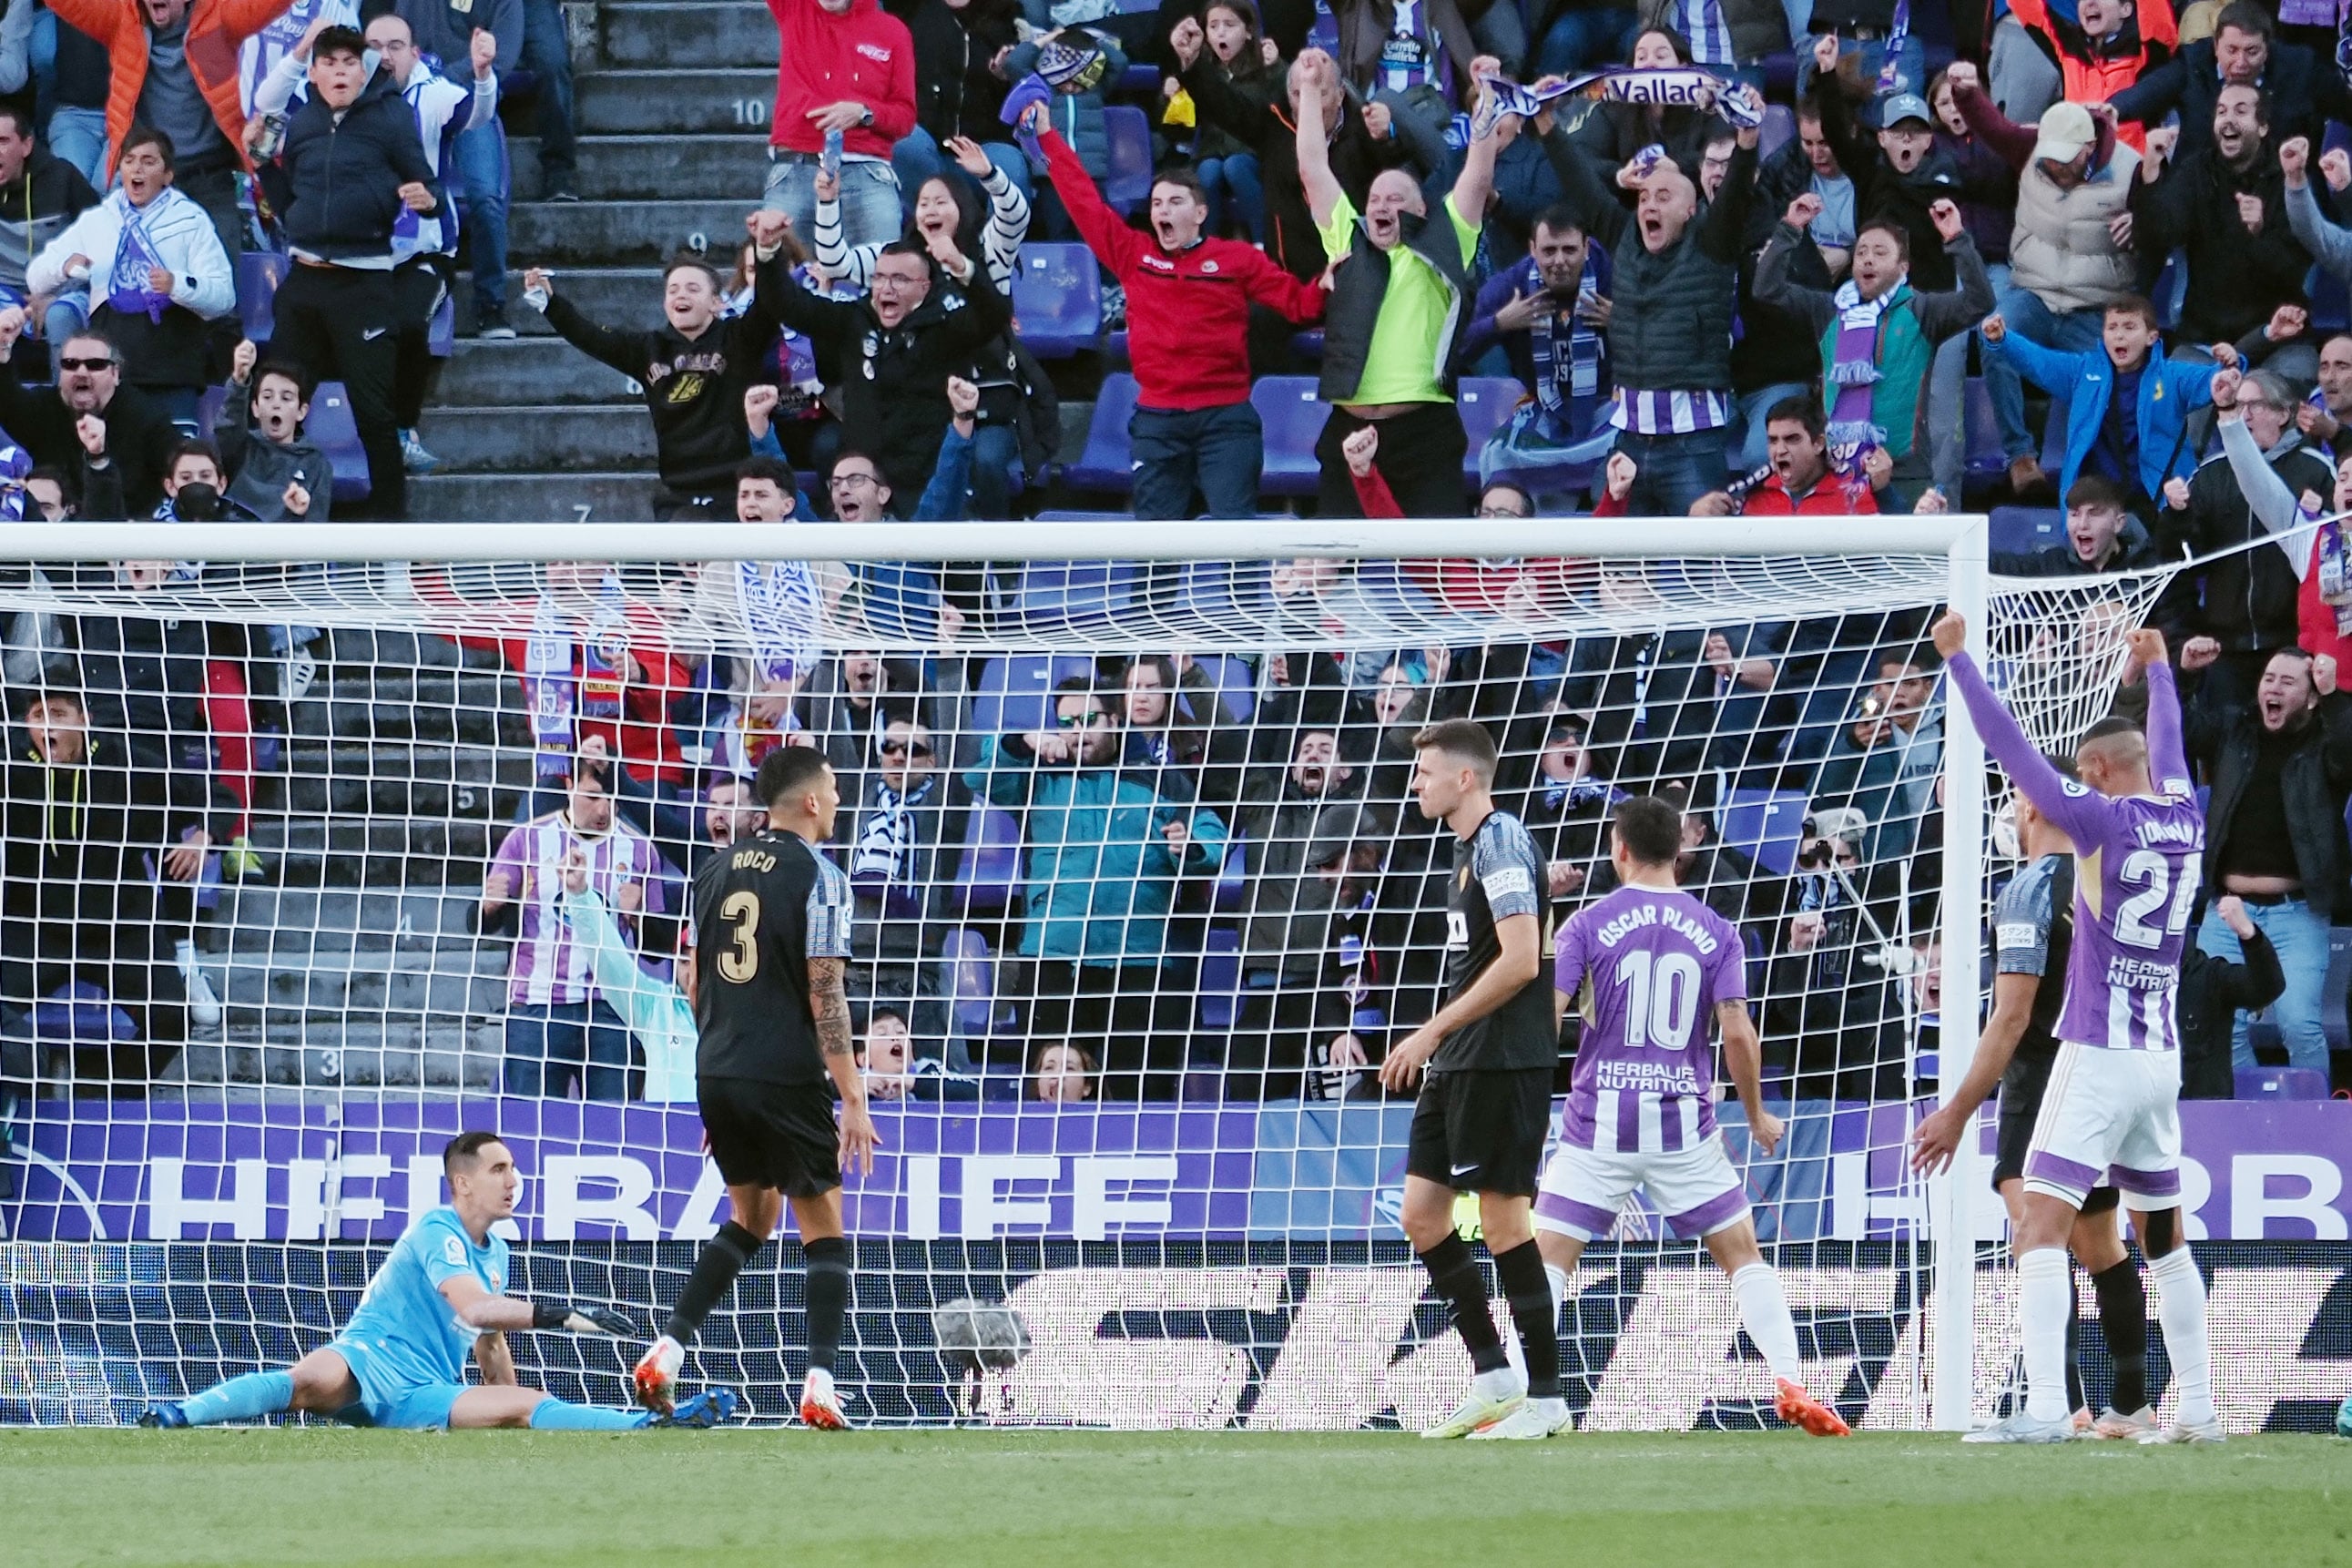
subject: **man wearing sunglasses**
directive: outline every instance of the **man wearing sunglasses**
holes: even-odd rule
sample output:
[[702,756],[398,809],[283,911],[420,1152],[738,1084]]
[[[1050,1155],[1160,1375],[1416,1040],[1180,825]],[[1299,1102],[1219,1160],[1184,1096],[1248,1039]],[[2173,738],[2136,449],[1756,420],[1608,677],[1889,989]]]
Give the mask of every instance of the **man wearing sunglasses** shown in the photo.
[[85,329],[59,344],[55,391],[33,391],[22,386],[14,351],[27,323],[24,310],[12,306],[0,310],[0,425],[33,456],[37,465],[57,468],[72,478],[75,499],[81,497],[92,468],[119,466],[125,506],[132,516],[146,517],[160,501],[168,453],[181,437],[163,412],[141,392],[122,384],[121,354],[105,334]]

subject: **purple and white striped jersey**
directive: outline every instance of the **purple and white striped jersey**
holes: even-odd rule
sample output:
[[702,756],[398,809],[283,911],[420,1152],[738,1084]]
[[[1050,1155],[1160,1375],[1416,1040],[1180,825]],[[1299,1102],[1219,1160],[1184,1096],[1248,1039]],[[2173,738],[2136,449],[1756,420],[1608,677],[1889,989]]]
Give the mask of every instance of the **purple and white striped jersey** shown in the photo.
[[2106,797],[2059,773],[2021,730],[1965,651],[1950,661],[1951,675],[1990,753],[2015,786],[2074,841],[2076,865],[2074,930],[2063,1007],[2053,1033],[2059,1040],[2103,1049],[2178,1051],[2176,995],[2189,925],[2201,879],[2204,826],[2182,743],[2180,711],[2174,674],[2167,665],[2150,668],[2147,729],[2150,772],[2157,793],[2151,796]]
[[639,887],[648,911],[660,912],[662,899],[657,853],[648,838],[617,816],[609,833],[593,837],[578,833],[561,811],[526,821],[509,831],[493,860],[489,875],[504,879],[509,899],[520,907],[520,933],[509,970],[509,1001],[518,1005],[570,1005],[588,1000],[594,992],[592,948],[576,938],[562,910],[562,865],[567,849],[577,846],[586,853],[589,888],[602,896],[607,908],[618,910],[620,890],[632,883]]
[[1580,911],[1568,921],[1556,943],[1555,986],[1578,1003],[1586,1018],[1560,1131],[1564,1142],[1601,1152],[1677,1152],[1701,1143],[1715,1131],[1712,1022],[1717,1004],[1746,1000],[1744,952],[1732,925],[1687,893],[1626,885]]

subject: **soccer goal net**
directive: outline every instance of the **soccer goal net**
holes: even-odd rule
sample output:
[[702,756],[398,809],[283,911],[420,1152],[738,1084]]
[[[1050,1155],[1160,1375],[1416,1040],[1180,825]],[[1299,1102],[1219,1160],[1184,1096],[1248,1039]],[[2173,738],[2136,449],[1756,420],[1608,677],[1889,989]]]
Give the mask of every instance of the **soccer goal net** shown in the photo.
[[[1976,1150],[1939,1183],[1912,1175],[1906,1140],[1973,1042],[1986,889],[2008,868],[1979,752],[1943,684],[1927,626],[1947,602],[1972,615],[1978,655],[2039,742],[2064,748],[2114,702],[2124,647],[2163,575],[1986,583],[1980,520],[1492,522],[339,530],[320,538],[166,523],[49,529],[0,578],[7,718],[0,961],[0,1421],[101,1422],[325,1343],[403,1226],[443,1198],[438,1151],[459,1130],[495,1130],[524,1172],[512,1289],[617,1305],[652,1333],[727,1206],[694,1110],[692,1019],[677,983],[695,871],[760,823],[749,778],[774,747],[820,747],[841,784],[832,854],[856,899],[849,991],[882,1153],[846,1190],[856,1281],[839,1378],[855,1420],[1282,1429],[1424,1425],[1452,1402],[1468,1366],[1396,1226],[1412,1099],[1381,1091],[1378,1065],[1444,999],[1454,837],[1416,805],[1412,735],[1436,719],[1475,719],[1497,743],[1496,799],[1536,839],[1552,924],[1608,888],[1607,814],[1627,795],[1669,794],[1687,810],[1682,882],[1739,930],[1780,1148],[1755,1148],[1735,1099],[1719,1108],[1767,1254],[1784,1273],[1812,1390],[1861,1427],[1955,1426],[1991,1411],[2008,1380],[2000,1212]],[[1769,1426],[1772,1385],[1711,1262],[1638,1200],[1583,1260],[1559,1319],[1570,1401],[1591,1429]],[[800,1256],[788,1233],[708,1323],[686,1373],[781,1414],[804,1363]],[[516,1335],[520,1375],[567,1397],[618,1404],[639,1343]],[[1568,1011],[1556,1089],[1570,1089],[1580,1021]],[[316,543],[341,560],[256,560]]]

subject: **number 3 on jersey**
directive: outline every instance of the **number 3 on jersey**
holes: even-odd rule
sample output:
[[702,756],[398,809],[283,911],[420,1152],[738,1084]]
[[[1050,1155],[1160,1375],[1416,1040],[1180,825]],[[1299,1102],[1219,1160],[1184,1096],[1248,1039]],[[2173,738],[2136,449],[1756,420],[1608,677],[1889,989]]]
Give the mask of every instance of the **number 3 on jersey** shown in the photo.
[[1668,1051],[1681,1050],[1689,1044],[1696,1016],[1701,977],[1697,963],[1686,953],[1672,952],[1657,958],[1648,952],[1637,950],[1626,953],[1618,965],[1615,982],[1625,988],[1625,1047],[1635,1049],[1651,1047]]
[[[2116,910],[2116,940],[2146,950],[2158,949],[2168,937],[2178,937],[2186,930],[2200,881],[2200,868],[2194,860],[2185,865],[2176,890],[2172,882],[2172,867],[2166,858],[2154,850],[2133,851],[2122,863],[2117,880],[2126,886],[2142,885],[2142,889],[2122,902]],[[2170,898],[2161,931],[2146,924],[2146,919]]]
[[724,899],[719,911],[721,920],[731,923],[728,934],[732,946],[718,959],[717,966],[723,980],[739,984],[748,984],[758,974],[759,953],[755,941],[761,906],[758,893],[740,889]]

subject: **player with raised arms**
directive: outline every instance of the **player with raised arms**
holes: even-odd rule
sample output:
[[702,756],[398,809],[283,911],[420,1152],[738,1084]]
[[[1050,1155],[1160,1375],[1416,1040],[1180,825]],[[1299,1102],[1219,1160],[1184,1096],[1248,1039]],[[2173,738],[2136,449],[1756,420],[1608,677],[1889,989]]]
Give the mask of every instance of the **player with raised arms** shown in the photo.
[[[1672,803],[1654,795],[1622,802],[1612,817],[1611,858],[1620,886],[1567,921],[1559,939],[1553,979],[1559,1006],[1580,1005],[1585,1019],[1558,1146],[1543,1174],[1533,1218],[1551,1298],[1562,1298],[1584,1247],[1609,1235],[1629,1196],[1641,1190],[1677,1237],[1701,1239],[1729,1279],[1743,1325],[1776,1379],[1778,1416],[1816,1436],[1847,1436],[1848,1424],[1802,1387],[1796,1330],[1777,1271],[1762,1258],[1741,1178],[1729,1161],[1714,1114],[1715,1071],[1706,1020],[1714,1018],[1753,1143],[1768,1156],[1780,1144],[1784,1124],[1762,1104],[1760,1040],[1747,1008],[1744,951],[1736,928],[1675,884],[1675,866],[1684,847],[1682,812]],[[1533,1400],[1490,1435],[1538,1440],[1570,1426],[1565,1400]]]
[[[1508,1418],[1528,1397],[1559,1398],[1559,1345],[1554,1310],[1529,1222],[1558,1055],[1558,1026],[1541,972],[1549,940],[1544,922],[1546,873],[1525,826],[1493,803],[1496,747],[1485,730],[1470,720],[1454,718],[1417,732],[1414,788],[1424,818],[1444,821],[1455,837],[1448,896],[1446,999],[1433,1018],[1390,1048],[1379,1076],[1392,1093],[1423,1081],[1411,1122],[1402,1224],[1473,1360],[1472,1389],[1454,1412],[1422,1436],[1442,1439],[1468,1436]],[[1491,1317],[1486,1283],[1454,1217],[1456,1191],[1476,1193],[1481,1226],[1522,1343],[1526,1373],[1512,1367]]]
[[[428,1210],[411,1223],[371,1280],[343,1332],[287,1370],[245,1373],[183,1401],[152,1403],[139,1419],[142,1426],[173,1428],[245,1420],[290,1410],[394,1429],[528,1427],[538,1429],[628,1430],[656,1425],[710,1426],[730,1418],[738,1402],[731,1390],[708,1389],[661,1420],[643,1410],[613,1410],[573,1405],[519,1384],[506,1331],[531,1331],[620,1335],[633,1331],[627,1319],[608,1309],[519,1299],[503,1293],[509,1271],[509,1246],[490,1227],[512,1215],[522,1182],[509,1150],[495,1134],[476,1130],[452,1138],[442,1153],[452,1202]],[[481,1371],[482,1384],[467,1386],[463,1365],[469,1352]]]
[[2204,1284],[2185,1242],[2180,1210],[2179,1058],[2176,1001],[2185,935],[2198,894],[2204,830],[2183,746],[2179,696],[2161,633],[2143,628],[2127,634],[2130,663],[2148,682],[2147,729],[2113,716],[2092,726],[2075,751],[2079,784],[2053,768],[1992,691],[1967,651],[1965,619],[1948,612],[1932,628],[1933,640],[1989,752],[2018,791],[2073,844],[2077,867],[2064,1006],[2055,1030],[2060,1045],[2024,1161],[2023,1217],[2014,1229],[2020,1332],[2028,1386],[2025,1409],[1965,1440],[1999,1443],[2054,1443],[2073,1436],[2064,1374],[2065,1329],[2072,1289],[2066,1247],[2089,1194],[2105,1178],[2135,1216],[2177,1385],[2178,1405],[2169,1426],[2140,1435],[2141,1442],[2220,1442],[2225,1435],[2212,1399]]
[[[2053,1028],[2063,1012],[2072,942],[2074,872],[2072,842],[2021,794],[2013,798],[2018,848],[2026,864],[2003,888],[1991,913],[1995,952],[1992,1005],[1964,1079],[1944,1104],[1923,1119],[1914,1135],[1913,1169],[1927,1175],[1947,1169],[1962,1137],[1974,1136],[1979,1109],[1998,1086],[2000,1096],[1993,1184],[2014,1227],[2023,1224],[2026,1163],[2034,1126],[2059,1049]],[[2070,1235],[2069,1248],[2089,1272],[2099,1303],[2100,1324],[2115,1368],[2110,1400],[2095,1420],[2089,1412],[2075,1346],[2075,1318],[2069,1312],[2067,1364],[2069,1419],[2079,1436],[2132,1439],[2155,1426],[2146,1391],[2147,1302],[2137,1267],[2127,1255],[2116,1221],[2119,1194],[2104,1182],[2088,1194]],[[2071,776],[2074,763],[2053,759],[2053,766]]]
[[844,979],[851,947],[852,890],[846,876],[814,847],[832,837],[840,800],[837,783],[821,751],[789,744],[770,753],[757,769],[752,795],[767,811],[766,826],[706,864],[693,887],[694,958],[688,989],[697,1022],[697,1098],[709,1151],[730,1194],[731,1216],[703,1247],[662,1334],[635,1368],[636,1396],[650,1408],[667,1409],[685,1351],[707,1316],[775,1231],[789,1199],[806,1262],[809,1363],[798,1410],[804,1425],[835,1431],[847,1427],[832,1373],[850,1292],[850,1249],[845,1235],[840,1173],[868,1168],[878,1142],[856,1061]]

